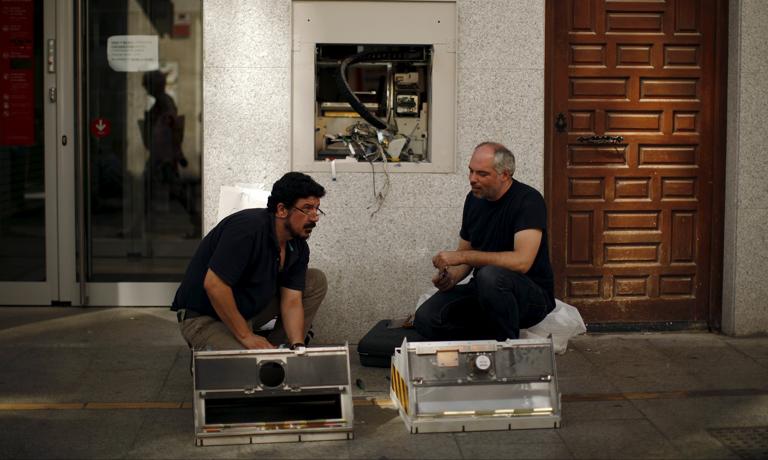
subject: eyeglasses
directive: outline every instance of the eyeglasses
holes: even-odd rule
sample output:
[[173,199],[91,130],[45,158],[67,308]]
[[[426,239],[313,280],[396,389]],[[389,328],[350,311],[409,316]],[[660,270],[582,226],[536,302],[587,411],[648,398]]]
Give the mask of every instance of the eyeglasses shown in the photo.
[[303,209],[296,207],[291,208],[297,210],[303,214],[310,217],[322,217],[327,214],[318,207],[312,207],[310,206]]

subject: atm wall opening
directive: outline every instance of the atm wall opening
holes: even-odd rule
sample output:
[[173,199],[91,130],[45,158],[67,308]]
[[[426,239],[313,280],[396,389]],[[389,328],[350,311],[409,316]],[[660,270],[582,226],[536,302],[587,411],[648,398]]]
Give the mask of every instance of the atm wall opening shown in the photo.
[[292,169],[307,172],[342,172],[450,173],[455,171],[456,111],[456,4],[452,1],[395,1],[353,2],[292,0],[291,117]]
[[362,161],[421,162],[430,160],[428,139],[430,122],[430,99],[433,47],[429,45],[381,45],[317,44],[315,66],[315,160],[338,159],[350,156]]

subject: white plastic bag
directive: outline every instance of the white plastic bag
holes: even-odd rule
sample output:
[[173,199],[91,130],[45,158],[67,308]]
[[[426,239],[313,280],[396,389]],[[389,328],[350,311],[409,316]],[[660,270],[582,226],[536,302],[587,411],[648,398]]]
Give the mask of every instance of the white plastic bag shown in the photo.
[[586,326],[577,308],[556,299],[556,304],[555,309],[551,312],[538,324],[527,329],[520,329],[520,338],[546,338],[550,333],[553,338],[555,353],[562,354],[566,352],[568,342],[572,337],[586,332]]
[[217,223],[232,213],[245,209],[254,208],[265,208],[270,192],[263,190],[261,185],[257,184],[237,184],[234,186],[221,186],[220,191]]

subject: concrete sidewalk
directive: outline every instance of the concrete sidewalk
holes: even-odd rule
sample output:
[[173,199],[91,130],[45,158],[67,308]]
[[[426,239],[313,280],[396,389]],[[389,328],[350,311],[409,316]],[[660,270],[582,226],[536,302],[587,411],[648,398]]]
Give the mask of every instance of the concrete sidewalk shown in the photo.
[[732,338],[710,333],[596,334],[573,339],[567,353],[556,358],[563,400],[563,423],[560,429],[410,435],[394,410],[371,402],[388,400],[388,369],[360,368],[353,353],[353,380],[360,380],[355,389],[355,440],[345,441],[215,447],[194,446],[189,352],[179,335],[175,316],[165,308],[120,308],[104,309],[0,307],[0,458],[485,458],[768,458],[768,338]]

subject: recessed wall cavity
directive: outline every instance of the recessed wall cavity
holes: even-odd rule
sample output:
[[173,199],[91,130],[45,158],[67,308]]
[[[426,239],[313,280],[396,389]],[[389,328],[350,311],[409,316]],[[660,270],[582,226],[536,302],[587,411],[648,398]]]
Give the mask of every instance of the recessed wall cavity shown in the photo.
[[328,171],[328,160],[338,160],[335,168],[341,171],[370,171],[369,163],[397,163],[396,172],[454,172],[455,140],[456,69],[455,52],[456,11],[454,2],[342,2],[305,0],[293,2],[292,123],[292,149],[293,169],[304,171]]
[[365,161],[414,162],[430,161],[428,141],[430,83],[432,78],[432,45],[355,45],[317,44],[316,49],[316,85],[315,160],[352,158],[360,162]]

